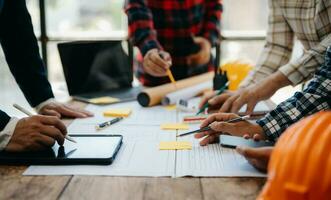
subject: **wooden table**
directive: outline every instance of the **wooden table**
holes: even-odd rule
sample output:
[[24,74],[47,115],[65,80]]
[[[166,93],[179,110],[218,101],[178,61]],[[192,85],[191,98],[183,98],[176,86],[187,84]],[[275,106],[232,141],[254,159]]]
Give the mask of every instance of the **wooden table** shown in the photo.
[[[247,200],[256,198],[265,182],[265,178],[156,178],[134,177],[120,177],[98,176],[21,176],[27,166],[0,166],[0,200],[5,199],[85,199],[139,199],[155,199],[159,200],[166,199],[177,199],[181,200],[188,199],[192,200],[227,199],[231,199],[236,200],[243,199]],[[75,103],[76,106],[84,106],[83,104]],[[66,124],[71,123],[67,119]]]

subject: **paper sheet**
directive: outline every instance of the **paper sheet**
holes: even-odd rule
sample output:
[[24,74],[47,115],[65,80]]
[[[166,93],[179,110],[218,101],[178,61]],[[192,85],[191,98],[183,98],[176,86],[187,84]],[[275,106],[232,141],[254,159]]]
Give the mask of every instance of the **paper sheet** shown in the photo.
[[157,106],[150,108],[146,108],[142,107],[136,102],[129,102],[125,103],[122,103],[104,106],[88,105],[85,109],[95,114],[93,118],[76,119],[68,128],[68,132],[72,134],[75,133],[79,133],[83,134],[85,133],[89,134],[95,132],[95,125],[111,120],[113,118],[105,117],[103,114],[104,111],[114,108],[131,108],[133,112],[132,112],[130,116],[111,126],[105,129],[98,132],[99,133],[108,133],[118,127],[123,130],[122,126],[129,126],[129,127],[137,125],[137,126],[142,125],[155,126],[159,127],[163,122],[172,123],[176,123],[176,110],[170,111],[165,110],[162,106]]
[[[213,177],[217,176],[224,177],[265,177],[265,174],[258,171],[249,164],[244,157],[236,153],[234,149],[224,148],[217,144],[213,144],[203,147],[199,146],[199,140],[194,139],[192,135],[183,137],[176,139],[179,141],[191,141],[193,145],[192,150],[187,150],[177,151],[176,156],[176,171],[175,173],[176,177],[190,176],[201,177]],[[198,126],[194,126],[189,130],[194,130],[198,128]],[[179,131],[179,134],[185,132]]]
[[[134,102],[129,103],[123,103],[105,106],[88,105],[87,109],[95,113],[95,117],[91,118],[75,120],[68,128],[70,134],[118,134],[123,135],[123,144],[113,164],[108,166],[31,166],[25,171],[24,175],[95,175],[118,176],[152,176],[150,177],[165,176],[178,177],[187,176],[266,176],[258,172],[248,164],[246,160],[232,150],[223,148],[216,144],[205,147],[199,146],[198,140],[194,139],[193,135],[181,138],[176,138],[176,134],[188,131],[186,130],[177,131],[171,130],[160,130],[160,124],[166,122],[171,122],[175,123],[181,121],[180,116],[187,115],[187,113],[180,113],[177,111],[167,111],[161,106],[150,108],[142,108]],[[103,111],[112,108],[118,108],[120,107],[129,107],[133,109],[133,113],[127,118],[107,128],[100,131],[95,131],[95,124],[109,120],[103,116]],[[159,146],[161,142],[171,142],[173,141],[183,141],[192,143],[192,150],[159,150]],[[190,125],[189,130],[195,129],[200,125]]]

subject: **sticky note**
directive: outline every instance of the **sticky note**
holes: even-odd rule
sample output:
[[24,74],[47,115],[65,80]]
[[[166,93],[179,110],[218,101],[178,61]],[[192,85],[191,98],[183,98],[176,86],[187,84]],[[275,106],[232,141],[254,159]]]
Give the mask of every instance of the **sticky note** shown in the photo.
[[191,142],[179,141],[170,141],[168,142],[160,142],[159,146],[159,150],[191,150],[192,148],[192,144]]
[[168,111],[176,110],[176,106],[177,108],[176,104],[172,105],[168,105],[163,107]]
[[131,108],[116,108],[108,110],[103,113],[105,117],[127,117],[131,114],[132,110]]
[[161,129],[164,130],[188,130],[189,128],[188,124],[178,123],[163,123],[165,124],[161,124]]
[[99,104],[108,104],[115,103],[120,101],[120,99],[111,97],[101,97],[97,98],[93,98],[89,100],[90,103]]

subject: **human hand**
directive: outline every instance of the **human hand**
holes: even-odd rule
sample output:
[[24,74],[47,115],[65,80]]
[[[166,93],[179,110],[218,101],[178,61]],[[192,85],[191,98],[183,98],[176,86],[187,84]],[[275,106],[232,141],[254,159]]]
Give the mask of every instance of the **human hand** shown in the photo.
[[143,63],[143,67],[146,73],[156,77],[162,77],[167,76],[167,69],[169,69],[170,68],[172,64],[172,60],[170,55],[169,53],[164,51],[160,51],[157,49],[152,49],[148,51],[144,57]]
[[204,138],[200,141],[200,145],[203,146],[213,143],[218,141],[219,135],[226,133],[235,136],[240,136],[247,135],[251,137],[252,137],[256,134],[260,135],[261,140],[266,138],[264,134],[263,129],[258,124],[254,124],[248,121],[242,121],[234,123],[226,123],[225,121],[239,117],[238,115],[230,113],[216,113],[218,114],[213,114],[203,121],[200,127],[202,128],[205,127],[210,126],[211,130],[195,134],[195,138],[199,139],[200,138]]
[[261,171],[266,172],[269,161],[274,147],[262,147],[258,148],[242,147],[237,147],[236,150],[238,153],[245,157],[247,161],[257,169]]
[[50,102],[42,107],[38,112],[39,114],[44,115],[55,116],[59,118],[63,117],[78,118],[83,118],[92,117],[93,115],[94,114],[90,112],[85,110],[74,108],[71,106],[56,102]]
[[192,55],[188,56],[186,61],[189,66],[203,65],[208,63],[210,61],[211,51],[211,45],[209,41],[203,37],[194,37],[193,39],[196,44],[200,46],[200,51]]
[[50,116],[35,115],[35,116],[24,118],[18,121],[17,125],[11,138],[5,149],[6,151],[11,152],[36,151],[46,149],[53,146],[56,141],[59,145],[63,145],[65,136],[67,134],[67,130],[65,126],[58,117]]
[[237,113],[243,105],[247,104],[246,116],[252,114],[257,103],[260,101],[269,99],[277,90],[281,88],[290,84],[291,83],[285,75],[278,71],[271,75],[267,78],[263,80],[259,83],[243,88],[242,88],[235,92],[230,94],[226,93],[220,95],[211,99],[209,103],[213,106],[214,105],[221,105],[219,112],[226,112]]
[[221,108],[225,101],[233,95],[235,94],[235,92],[227,90],[228,91],[225,91],[221,94],[220,95],[216,95],[217,91],[214,91],[206,93],[203,95],[199,104],[199,109],[201,109],[208,101],[209,106],[208,107],[208,112],[212,112],[217,111]]

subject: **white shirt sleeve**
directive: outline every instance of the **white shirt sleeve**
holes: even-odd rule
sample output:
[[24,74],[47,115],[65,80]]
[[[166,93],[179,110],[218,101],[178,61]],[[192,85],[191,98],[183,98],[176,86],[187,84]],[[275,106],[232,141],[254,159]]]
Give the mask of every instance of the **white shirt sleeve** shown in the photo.
[[12,117],[9,122],[5,127],[0,133],[0,151],[5,149],[11,138],[15,130],[17,124],[19,120],[18,118]]

